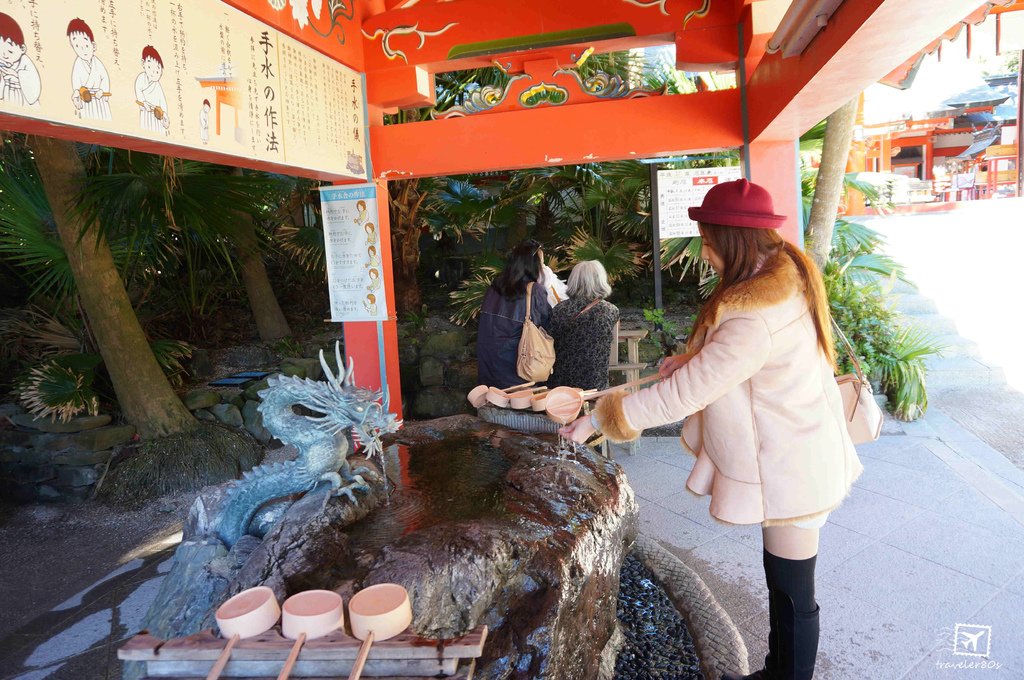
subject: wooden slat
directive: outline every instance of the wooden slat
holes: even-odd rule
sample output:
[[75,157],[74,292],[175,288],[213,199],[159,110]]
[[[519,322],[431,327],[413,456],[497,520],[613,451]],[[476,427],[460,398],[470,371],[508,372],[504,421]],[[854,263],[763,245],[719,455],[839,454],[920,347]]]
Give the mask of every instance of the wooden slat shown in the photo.
[[649,363],[627,363],[623,364],[609,365],[609,371],[626,371],[641,370],[649,367]]
[[[376,678],[400,676],[417,677],[449,677],[455,674],[460,659],[371,659],[367,660],[362,673],[363,678]],[[290,677],[299,678],[348,677],[354,664],[354,659],[304,660],[300,657],[293,667]],[[148,675],[161,678],[178,678],[202,675],[208,672],[214,662],[202,660],[167,660],[146,662]],[[280,672],[284,664],[284,659],[274,660],[239,660],[232,657],[219,677],[228,678],[249,678],[275,675]]]
[[[471,662],[468,666],[466,664],[456,672],[455,675],[449,676],[449,680],[473,680],[473,676],[475,668],[475,662]],[[414,676],[404,676],[392,676],[379,678],[376,680],[423,680]],[[177,680],[205,680],[206,675],[204,673],[200,675],[183,676]],[[330,675],[328,676],[321,676],[321,680],[345,680],[346,675]],[[250,680],[277,680],[277,672],[272,675],[251,678]],[[147,675],[143,680],[159,680],[156,676]]]
[[[461,637],[441,641],[420,637],[410,632],[374,644],[369,659],[448,659],[475,658],[480,656],[487,634],[487,626],[479,626],[472,631]],[[148,634],[139,634],[127,641],[118,651],[118,658],[127,661],[199,660],[212,661],[218,657],[227,641],[215,635],[211,629],[191,636],[164,641]],[[259,636],[242,640],[236,645],[232,654],[232,660],[285,660],[294,642],[283,637],[277,627]],[[300,660],[352,660],[357,656],[361,641],[338,631],[329,635],[306,642],[300,654]]]
[[632,330],[619,330],[618,335],[619,342],[625,341],[628,339],[641,339],[646,338],[648,334],[648,330],[642,329],[634,329]]

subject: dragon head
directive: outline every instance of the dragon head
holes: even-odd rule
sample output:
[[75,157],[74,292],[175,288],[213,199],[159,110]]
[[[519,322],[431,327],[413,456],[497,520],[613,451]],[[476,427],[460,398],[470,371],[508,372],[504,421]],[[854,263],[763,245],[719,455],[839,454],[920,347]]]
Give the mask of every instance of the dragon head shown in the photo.
[[389,411],[389,393],[357,387],[353,384],[354,366],[351,357],[347,368],[343,365],[338,342],[334,348],[338,371],[336,376],[326,361],[322,349],[320,353],[320,362],[328,382],[318,384],[318,389],[310,391],[299,400],[304,406],[325,415],[305,417],[315,423],[318,428],[335,434],[347,429],[351,430],[353,442],[364,449],[364,455],[370,457],[381,454],[382,448],[381,437],[386,434],[397,432],[402,423]]

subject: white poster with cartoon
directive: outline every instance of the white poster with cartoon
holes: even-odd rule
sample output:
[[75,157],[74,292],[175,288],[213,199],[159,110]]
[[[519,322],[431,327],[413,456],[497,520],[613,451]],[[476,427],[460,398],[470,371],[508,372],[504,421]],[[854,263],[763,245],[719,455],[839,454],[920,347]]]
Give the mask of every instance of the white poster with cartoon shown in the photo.
[[376,188],[372,183],[342,187],[320,189],[325,241],[325,251],[332,322],[352,321],[385,320],[387,315],[384,281],[378,230]]
[[[363,180],[367,178],[364,89],[361,74],[225,3],[195,0],[0,0],[0,113],[30,119],[206,151],[214,154],[314,170],[331,177]],[[312,18],[325,7],[322,2],[301,4]]]

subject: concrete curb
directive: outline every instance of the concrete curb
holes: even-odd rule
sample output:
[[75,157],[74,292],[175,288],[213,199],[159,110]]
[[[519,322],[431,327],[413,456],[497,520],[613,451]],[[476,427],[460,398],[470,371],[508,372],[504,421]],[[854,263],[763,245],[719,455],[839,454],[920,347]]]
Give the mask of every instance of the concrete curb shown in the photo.
[[634,543],[633,552],[654,575],[682,616],[693,638],[703,674],[707,680],[718,680],[726,670],[743,674],[749,674],[748,653],[740,632],[700,576],[650,537],[640,534]]

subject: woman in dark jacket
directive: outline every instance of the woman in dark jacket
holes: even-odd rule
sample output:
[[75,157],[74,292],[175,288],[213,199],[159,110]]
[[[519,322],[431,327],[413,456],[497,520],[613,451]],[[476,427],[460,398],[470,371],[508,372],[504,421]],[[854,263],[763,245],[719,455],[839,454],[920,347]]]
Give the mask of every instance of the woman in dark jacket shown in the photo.
[[518,349],[526,312],[526,291],[529,283],[534,283],[531,305],[531,319],[538,326],[547,329],[550,323],[551,309],[544,286],[537,284],[542,268],[541,243],[531,239],[520,244],[509,255],[505,268],[492,283],[485,296],[480,315],[477,344],[478,377],[479,383],[500,389],[524,383],[516,371]]
[[551,386],[565,385],[585,389],[603,389],[608,387],[608,370],[611,346],[619,319],[619,309],[604,299],[612,293],[606,271],[599,261],[583,261],[574,267],[569,278],[567,290],[570,299],[556,306],[552,314],[551,334],[554,340],[556,360],[553,373],[547,384]]

